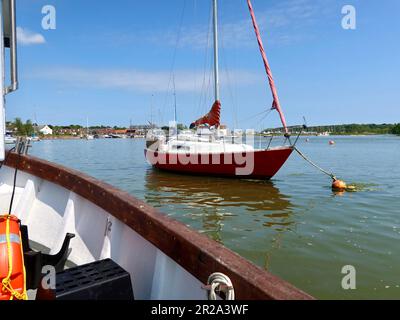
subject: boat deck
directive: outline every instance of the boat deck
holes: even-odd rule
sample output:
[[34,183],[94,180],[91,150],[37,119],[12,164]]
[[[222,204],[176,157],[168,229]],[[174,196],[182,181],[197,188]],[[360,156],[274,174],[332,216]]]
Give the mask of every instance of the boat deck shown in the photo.
[[111,258],[131,274],[134,293],[137,299],[206,299],[206,292],[202,287],[213,272],[223,272],[233,281],[237,299],[311,299],[312,297],[275,276],[265,271],[205,236],[166,216],[150,206],[124,192],[77,171],[29,156],[21,156],[11,152],[6,164],[0,171],[0,212],[8,212],[9,202],[14,173],[14,167],[18,166],[17,191],[13,211],[29,228],[29,234],[32,241],[50,249],[50,253],[58,253],[66,232],[73,233],[77,236],[71,240],[71,251],[69,259],[73,264],[79,265],[107,258]]

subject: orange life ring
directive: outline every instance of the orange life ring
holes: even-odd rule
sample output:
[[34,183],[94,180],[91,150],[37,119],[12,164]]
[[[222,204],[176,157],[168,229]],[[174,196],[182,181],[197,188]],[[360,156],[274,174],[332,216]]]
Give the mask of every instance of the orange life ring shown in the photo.
[[0,300],[23,300],[27,299],[26,293],[24,260],[23,255],[22,241],[20,231],[20,222],[17,217],[9,215],[0,216],[0,284],[1,288],[0,295]]

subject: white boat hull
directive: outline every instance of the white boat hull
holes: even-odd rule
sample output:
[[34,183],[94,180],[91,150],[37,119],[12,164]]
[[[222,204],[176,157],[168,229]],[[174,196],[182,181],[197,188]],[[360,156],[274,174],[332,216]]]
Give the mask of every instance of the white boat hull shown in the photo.
[[[18,186],[13,213],[28,227],[31,241],[49,249],[51,254],[57,253],[60,249],[66,233],[72,233],[77,236],[71,240],[71,253],[68,260],[75,265],[79,265],[103,259],[110,258],[120,265],[132,275],[132,285],[136,299],[206,299],[206,292],[201,289],[202,284],[190,274],[162,252],[127,226],[102,209],[73,192],[46,181],[25,173],[19,172]],[[0,188],[0,212],[7,213],[12,189],[11,184],[14,170],[4,166],[0,173],[0,179],[3,183]],[[111,223],[111,232],[105,235],[106,226]]]

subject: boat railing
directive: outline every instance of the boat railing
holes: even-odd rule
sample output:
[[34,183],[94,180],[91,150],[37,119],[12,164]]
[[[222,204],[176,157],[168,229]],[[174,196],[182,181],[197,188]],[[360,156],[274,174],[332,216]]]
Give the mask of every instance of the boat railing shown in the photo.
[[[229,135],[223,136],[211,135],[193,134],[192,136],[178,135],[167,135],[165,138],[165,142],[168,143],[174,141],[183,141],[181,142],[190,141],[199,143],[203,142],[214,143],[219,143],[237,145],[243,144],[248,142],[245,136],[241,136]],[[279,135],[272,134],[267,136],[261,136],[259,142],[259,149],[270,150],[274,144],[274,142]],[[282,145],[293,147],[297,144],[302,133],[301,130],[297,135],[294,142],[289,135],[284,135],[284,141]],[[266,147],[262,148],[263,142],[263,138],[269,138],[266,142]],[[256,143],[254,140],[252,144]]]
[[266,149],[269,150],[271,145],[274,138],[274,135],[272,134],[267,147]]

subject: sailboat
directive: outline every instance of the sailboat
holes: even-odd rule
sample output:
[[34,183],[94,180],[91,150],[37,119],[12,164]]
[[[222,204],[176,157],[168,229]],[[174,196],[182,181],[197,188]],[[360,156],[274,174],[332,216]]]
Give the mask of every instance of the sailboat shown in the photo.
[[92,140],[94,139],[94,135],[90,134],[89,127],[89,122],[87,117],[86,135],[85,138],[87,140]]
[[[134,197],[104,182],[99,181],[80,172],[28,155],[29,144],[21,138],[14,150],[5,150],[4,134],[0,134],[0,215],[0,300],[34,299],[77,300],[89,299],[106,300],[156,299],[160,300],[211,299],[312,299],[312,297],[283,280],[256,266],[228,249]],[[11,85],[7,86],[5,82],[6,77],[0,77],[1,98],[0,105],[0,132],[5,130],[5,95],[18,90],[16,12],[16,0],[1,0],[0,21],[0,54],[0,73],[4,75],[6,70],[6,57],[9,57]],[[56,286],[41,286],[49,280]],[[48,272],[52,275],[46,280],[41,278]],[[9,54],[5,55],[6,48],[9,48]]]
[[18,139],[14,137],[11,132],[6,132],[4,139],[5,139],[5,144],[15,145],[15,144],[17,140]]
[[194,134],[181,137],[178,133],[167,137],[160,135],[155,139],[153,134],[145,146],[145,157],[150,164],[158,169],[182,173],[254,179],[270,179],[278,172],[294,150],[294,146],[290,142],[290,137],[273,78],[261,38],[251,1],[247,0],[250,13],[260,50],[263,60],[273,98],[272,108],[278,112],[289,144],[276,147],[269,147],[265,149],[257,149],[252,145],[244,143],[235,143],[234,138],[231,142],[219,134],[220,128],[221,105],[219,83],[218,20],[218,0],[213,0],[214,69],[214,90],[215,100],[209,113],[192,123],[190,128],[198,131]]

